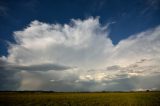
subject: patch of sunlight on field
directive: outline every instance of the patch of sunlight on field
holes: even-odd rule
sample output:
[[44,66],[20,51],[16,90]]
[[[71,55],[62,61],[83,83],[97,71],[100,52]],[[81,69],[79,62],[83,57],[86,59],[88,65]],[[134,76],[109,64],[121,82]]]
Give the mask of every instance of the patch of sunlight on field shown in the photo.
[[102,93],[55,93],[37,92],[1,92],[0,95],[0,106],[160,106],[160,92],[126,92],[120,93],[116,92]]

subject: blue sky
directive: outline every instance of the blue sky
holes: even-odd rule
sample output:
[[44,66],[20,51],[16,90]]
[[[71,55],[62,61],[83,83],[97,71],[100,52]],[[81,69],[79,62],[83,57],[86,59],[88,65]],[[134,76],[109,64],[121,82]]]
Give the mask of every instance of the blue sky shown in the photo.
[[1,49],[0,51],[0,55],[5,55],[7,54],[6,49],[7,51],[6,46],[7,46],[6,41],[10,41],[12,42],[14,41],[13,36],[13,32],[25,28],[31,21],[36,20],[37,20],[48,23],[59,23],[63,24],[65,23],[69,23],[71,18],[78,19],[76,18],[83,19],[84,19],[91,16],[95,17],[98,16],[100,17],[100,23],[103,25],[111,23],[110,24],[109,26],[110,30],[110,35],[109,35],[112,40],[113,43],[116,44],[121,40],[129,37],[129,36],[148,29],[151,28],[155,27],[160,24],[160,4],[159,0],[44,0],[13,0],[15,1],[9,0],[1,0],[0,3],[0,35],[1,41],[0,45]]
[[0,3],[0,90],[43,90],[66,91],[119,91],[142,90],[160,90],[160,65],[159,67],[160,59],[160,0],[42,0],[1,0]]

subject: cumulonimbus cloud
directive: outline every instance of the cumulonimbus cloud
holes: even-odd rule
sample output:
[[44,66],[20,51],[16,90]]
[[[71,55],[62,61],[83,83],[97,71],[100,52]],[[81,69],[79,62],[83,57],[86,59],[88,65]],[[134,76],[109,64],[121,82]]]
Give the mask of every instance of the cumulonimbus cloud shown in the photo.
[[[103,27],[99,22],[99,18],[91,17],[85,20],[72,19],[70,23],[62,25],[60,24],[50,24],[37,21],[33,21],[27,27],[20,31],[15,31],[14,36],[16,43],[12,44],[11,42],[8,49],[9,55],[6,57],[4,56],[0,58],[1,64],[0,63],[1,72],[6,75],[4,79],[9,78],[16,79],[15,82],[17,81],[17,90],[45,90],[68,91],[78,91],[86,90],[90,91],[105,90],[121,90],[144,89],[150,89],[154,88],[159,89],[160,85],[158,82],[160,74],[160,65],[159,67],[160,59],[160,28],[159,26],[155,28],[133,35],[128,38],[121,41],[116,45],[112,45],[112,40],[108,37],[109,33],[107,25]],[[143,83],[142,82],[143,79],[151,81],[155,80],[155,82],[151,84],[146,85],[147,82]],[[7,75],[5,70],[12,71],[12,74]],[[2,86],[7,86],[10,80],[4,81],[8,82]],[[5,87],[1,87],[1,89],[6,89]]]

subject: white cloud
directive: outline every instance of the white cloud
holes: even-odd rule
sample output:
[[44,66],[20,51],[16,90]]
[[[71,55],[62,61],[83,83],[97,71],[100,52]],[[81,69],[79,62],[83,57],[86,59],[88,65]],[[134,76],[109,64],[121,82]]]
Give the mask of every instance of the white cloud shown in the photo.
[[75,66],[85,68],[93,68],[102,67],[103,64],[104,66],[105,57],[107,60],[108,53],[109,55],[111,51],[113,47],[113,46],[110,39],[106,38],[107,32],[106,34],[105,28],[100,26],[98,19],[89,18],[89,19],[83,21],[79,20],[72,20],[72,22],[68,25],[51,24],[42,23],[38,21],[34,21],[26,28],[22,31],[16,31],[14,35],[17,44],[11,44],[11,48],[9,50],[8,62],[19,65],[24,65],[39,64],[48,63],[61,64],[71,66]]
[[[72,19],[70,23],[62,25],[60,24],[49,24],[37,21],[33,21],[29,26],[20,31],[14,32],[14,36],[17,44],[10,44],[9,53],[8,57],[1,57],[2,64],[0,66],[4,70],[11,70],[15,72],[15,76],[19,77],[19,85],[18,90],[51,90],[66,91],[89,90],[91,91],[96,90],[113,90],[124,90],[156,88],[160,88],[160,84],[154,83],[156,84],[148,84],[148,87],[140,81],[145,78],[152,79],[156,75],[160,75],[160,65],[159,67],[160,59],[160,27],[158,27],[133,35],[128,38],[121,41],[117,45],[113,45],[111,40],[108,36],[109,32],[106,26],[102,27],[98,20],[100,19],[91,17],[85,20],[76,20]],[[159,80],[159,77],[155,77],[155,81]],[[127,87],[121,87],[125,85]]]

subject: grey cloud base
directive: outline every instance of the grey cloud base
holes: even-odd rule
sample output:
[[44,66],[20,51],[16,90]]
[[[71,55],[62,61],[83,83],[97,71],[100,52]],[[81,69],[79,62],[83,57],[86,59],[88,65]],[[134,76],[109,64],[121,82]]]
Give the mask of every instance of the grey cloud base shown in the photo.
[[111,39],[108,37],[109,33],[108,25],[102,27],[98,20],[100,19],[91,17],[85,20],[76,20],[72,19],[71,23],[63,25],[57,24],[51,24],[43,23],[38,21],[34,21],[27,27],[21,31],[15,31],[14,36],[16,43],[14,44],[10,43],[10,47],[8,49],[9,55],[0,57],[0,90],[42,90],[65,91],[93,91],[112,90],[116,91],[135,90],[144,90],[148,89],[155,90],[159,90],[160,88],[159,79],[160,81],[160,65],[159,67],[160,59],[160,27],[153,28],[135,35],[132,35],[128,38],[121,41],[116,45],[113,45]]

